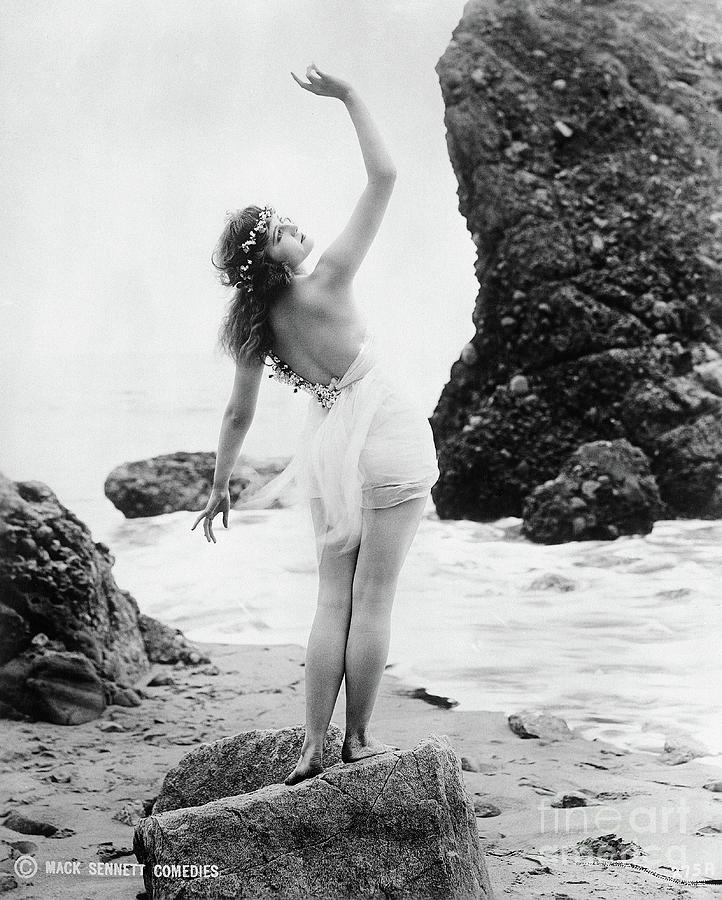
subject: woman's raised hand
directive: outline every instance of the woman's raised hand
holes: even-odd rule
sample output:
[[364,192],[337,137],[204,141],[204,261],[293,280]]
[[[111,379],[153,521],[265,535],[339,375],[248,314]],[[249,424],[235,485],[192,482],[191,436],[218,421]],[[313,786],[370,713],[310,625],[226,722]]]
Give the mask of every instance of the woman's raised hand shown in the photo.
[[299,86],[308,91],[320,96],[326,96],[338,98],[342,100],[346,99],[351,89],[351,85],[347,82],[339,78],[319,70],[314,62],[306,68],[306,77],[309,82],[303,82],[291,71],[292,76]]
[[218,513],[222,513],[222,519],[224,527],[228,528],[228,514],[231,502],[229,490],[219,490],[214,488],[212,491],[205,508],[199,515],[191,529],[194,530],[198,523],[203,520],[204,533],[208,542],[216,542],[212,525],[213,519]]

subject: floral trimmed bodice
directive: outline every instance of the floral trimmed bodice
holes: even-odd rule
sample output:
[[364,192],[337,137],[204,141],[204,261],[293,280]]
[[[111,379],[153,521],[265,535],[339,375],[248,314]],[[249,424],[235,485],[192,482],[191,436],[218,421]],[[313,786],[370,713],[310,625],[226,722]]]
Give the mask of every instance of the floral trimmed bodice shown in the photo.
[[275,378],[279,381],[290,384],[296,393],[300,389],[305,391],[314,396],[321,405],[326,408],[331,408],[341,392],[335,387],[339,380],[334,376],[328,386],[320,383],[312,383],[298,374],[288,365],[272,352],[268,350],[267,355],[271,362],[272,371],[268,377]]

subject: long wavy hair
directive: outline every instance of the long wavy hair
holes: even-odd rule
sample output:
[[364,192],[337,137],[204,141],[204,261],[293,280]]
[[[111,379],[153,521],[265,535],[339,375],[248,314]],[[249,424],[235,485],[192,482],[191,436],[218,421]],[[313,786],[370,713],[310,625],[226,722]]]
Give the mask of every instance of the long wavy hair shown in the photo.
[[[219,345],[236,363],[256,358],[264,363],[272,342],[269,314],[270,305],[277,292],[292,281],[294,276],[290,265],[265,259],[264,254],[268,241],[268,232],[257,232],[254,244],[247,255],[241,246],[257,224],[263,207],[250,205],[229,215],[211,258],[212,265],[218,270],[221,284],[233,287],[234,292],[219,330]],[[251,258],[251,290],[244,284],[240,267]]]

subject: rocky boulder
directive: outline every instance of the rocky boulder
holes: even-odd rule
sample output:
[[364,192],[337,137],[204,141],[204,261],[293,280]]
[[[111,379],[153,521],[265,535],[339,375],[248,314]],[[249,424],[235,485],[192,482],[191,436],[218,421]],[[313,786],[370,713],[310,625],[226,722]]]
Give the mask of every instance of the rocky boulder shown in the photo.
[[458,182],[459,207],[477,248],[476,271],[480,287],[472,317],[476,331],[454,365],[431,420],[442,474],[431,492],[441,518],[493,519],[522,513],[524,501],[537,486],[556,477],[569,454],[591,441],[625,439],[646,453],[669,516],[718,517],[722,509],[722,285],[721,230],[722,60],[714,9],[701,0],[691,0],[682,14],[672,0],[614,0],[604,3],[537,0],[470,0],[437,69],[445,102],[448,151]]
[[529,711],[522,711],[508,715],[508,723],[511,730],[522,739],[539,739],[541,743],[546,743],[569,740],[574,738],[574,734],[569,728],[565,720],[557,716]]
[[[115,468],[106,479],[104,487],[105,495],[128,518],[152,516],[184,510],[199,511],[204,508],[212,487],[216,458],[215,451],[202,452],[178,452],[123,464]],[[250,496],[286,467],[289,459],[283,456],[265,460],[241,456],[231,476],[229,486],[232,506],[241,498]]]
[[143,865],[146,890],[151,900],[186,897],[285,898],[315,898],[331,900],[389,897],[423,900],[489,898],[493,897],[477,834],[474,810],[462,780],[460,762],[447,739],[432,735],[410,751],[381,754],[349,765],[337,765],[293,787],[275,783],[247,793],[145,817],[135,828],[134,852]]
[[[251,792],[272,784],[281,783],[297,764],[305,734],[303,725],[279,730],[268,729],[245,732],[202,745],[184,756],[177,765],[166,774],[161,790],[153,806],[153,814],[180,808],[198,806],[213,800]],[[323,761],[327,767],[340,762],[344,732],[331,722],[324,742]]]
[[12,718],[28,717],[63,725],[80,724],[100,717],[109,703],[109,694],[103,681],[88,658],[81,653],[47,650],[43,652],[34,649],[20,654],[0,668],[0,695],[9,708],[5,717]]
[[526,500],[523,511],[523,533],[532,540],[548,544],[587,539],[608,540],[623,534],[646,534],[651,531],[655,520],[663,516],[665,507],[661,501],[656,481],[650,472],[649,462],[641,450],[622,439],[614,441],[599,441],[583,445],[568,458],[557,478],[535,488]]
[[88,527],[64,506],[46,484],[34,481],[13,482],[0,474],[0,709],[7,715],[24,715],[61,724],[75,724],[98,717],[107,704],[136,705],[141,699],[131,686],[156,661],[210,661],[188,644],[179,632],[141,614],[134,598],[116,585],[112,572],[113,557],[107,545],[93,541]]

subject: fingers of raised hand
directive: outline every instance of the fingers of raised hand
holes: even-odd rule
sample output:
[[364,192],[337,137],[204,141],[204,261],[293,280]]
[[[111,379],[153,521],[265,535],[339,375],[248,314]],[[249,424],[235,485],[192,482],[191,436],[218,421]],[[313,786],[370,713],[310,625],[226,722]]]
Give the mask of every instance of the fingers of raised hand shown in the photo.
[[307,84],[299,79],[295,74],[296,73],[291,72],[292,76],[296,82],[299,86],[306,90],[312,91],[312,85]]

